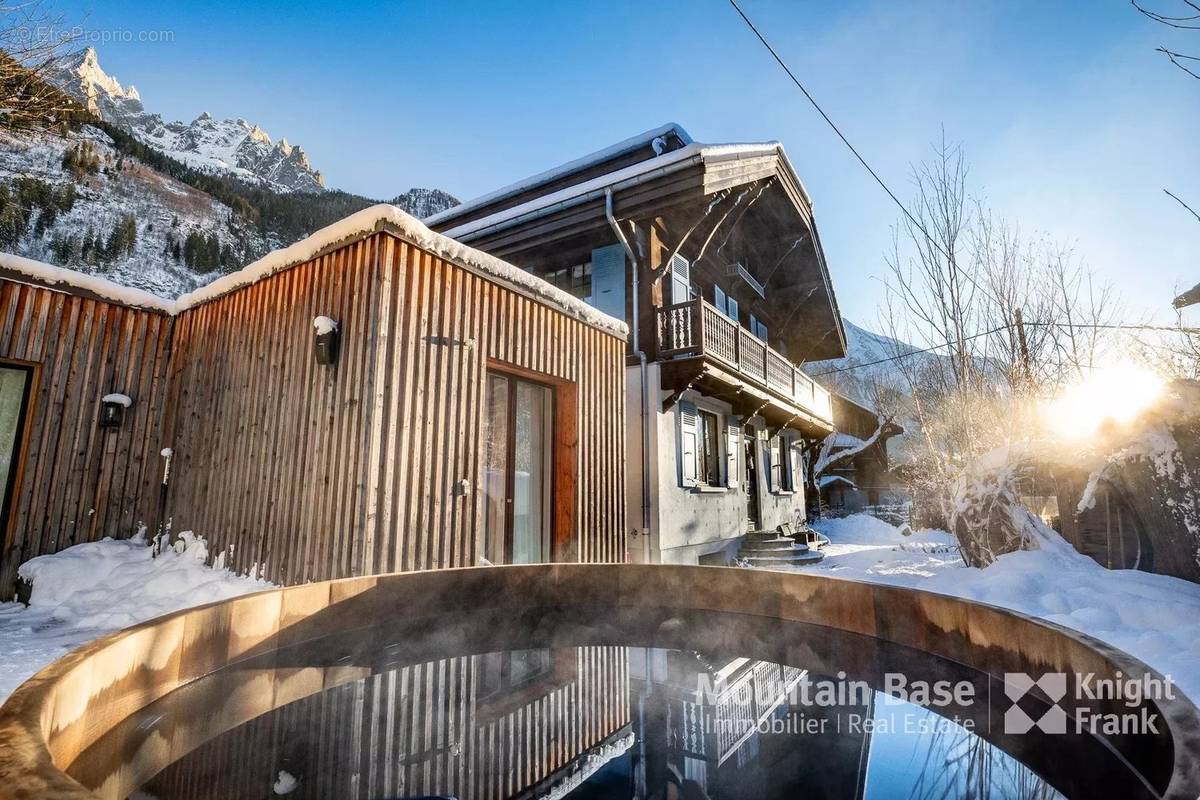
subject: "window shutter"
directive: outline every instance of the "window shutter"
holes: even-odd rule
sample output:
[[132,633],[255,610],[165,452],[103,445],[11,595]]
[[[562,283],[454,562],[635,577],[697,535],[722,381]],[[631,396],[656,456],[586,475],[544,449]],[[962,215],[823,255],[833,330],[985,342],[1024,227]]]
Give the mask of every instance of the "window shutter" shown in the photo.
[[592,306],[603,312],[619,319],[625,319],[625,276],[626,268],[624,247],[618,243],[608,246],[594,249],[591,256]]
[[723,314],[727,314],[727,296],[723,289],[719,285],[714,285],[714,303],[719,312]]
[[694,404],[680,402],[679,407],[681,479],[684,486],[696,486],[698,482],[698,434],[699,416]]
[[740,456],[741,450],[740,425],[740,419],[734,416],[730,416],[725,419],[726,427],[726,485],[731,488],[738,487],[740,480],[740,467],[741,463]]
[[732,321],[739,322],[739,306],[737,301],[732,297],[727,297],[726,302],[727,315]]
[[749,314],[749,329],[752,334],[757,337],[759,336],[759,328],[760,324],[757,318],[754,314]]
[[690,294],[690,265],[688,260],[677,254],[672,257],[670,264],[672,279],[672,293],[671,300],[672,304],[684,303],[691,299]]

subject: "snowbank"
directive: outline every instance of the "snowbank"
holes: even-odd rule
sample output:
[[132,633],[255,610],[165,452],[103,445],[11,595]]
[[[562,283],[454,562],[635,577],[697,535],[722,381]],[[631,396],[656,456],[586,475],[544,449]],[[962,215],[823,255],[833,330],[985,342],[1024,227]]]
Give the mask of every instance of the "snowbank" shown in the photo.
[[17,603],[0,603],[0,700],[46,664],[78,646],[100,635],[181,609],[271,588],[272,583],[235,574],[219,566],[206,566],[208,551],[204,539],[185,531],[176,543],[154,557],[149,541],[141,535],[127,540],[110,539],[77,545],[57,553],[33,559],[20,566],[19,574],[33,585],[29,608]]
[[1108,570],[1068,546],[1019,551],[999,556],[994,563],[983,569],[966,567],[956,550],[954,537],[944,531],[921,531],[906,537],[896,528],[868,515],[818,521],[814,527],[831,539],[823,562],[798,569],[822,571],[841,577],[910,587],[959,597],[1008,608],[1070,628],[1110,643],[1171,677],[1191,698],[1200,698],[1200,585],[1167,576],[1129,570]]

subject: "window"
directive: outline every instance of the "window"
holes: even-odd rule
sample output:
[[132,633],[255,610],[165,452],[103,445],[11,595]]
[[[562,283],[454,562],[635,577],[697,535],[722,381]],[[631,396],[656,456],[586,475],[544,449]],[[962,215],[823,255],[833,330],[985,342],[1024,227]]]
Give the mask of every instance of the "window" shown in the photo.
[[769,484],[768,489],[772,492],[790,492],[795,491],[794,441],[789,437],[779,434],[769,440],[765,448],[765,456],[768,461],[768,468],[767,472]]
[[782,465],[781,480],[780,485],[783,491],[795,491],[794,458],[794,441],[790,438],[783,438],[781,435]]
[[782,442],[781,437],[777,435],[769,440],[768,445],[769,474],[770,490],[773,492],[781,491],[783,486],[783,460],[781,456]]
[[29,390],[32,374],[31,368],[9,364],[0,365],[0,489],[3,493],[0,497],[0,535],[6,528],[11,509],[11,499],[16,481],[21,454],[22,437],[29,398]]
[[693,299],[696,295],[690,281],[690,265],[688,261],[677,253],[671,260],[669,265],[671,276],[671,304],[683,303]]
[[768,329],[755,315],[751,314],[749,318],[749,328],[751,333],[765,343],[768,342]]
[[705,486],[716,487],[724,485],[724,472],[722,460],[725,455],[721,442],[723,436],[728,436],[728,432],[722,427],[720,415],[712,411],[699,409],[692,403],[684,403],[679,405],[680,445],[680,474],[682,486]]
[[476,657],[478,668],[478,686],[477,699],[484,700],[515,689],[547,675],[551,672],[551,652],[547,649],[527,650],[490,653]]
[[716,414],[701,410],[699,414],[699,454],[698,475],[701,482],[710,486],[717,486],[721,485],[719,460],[718,419]]
[[736,322],[738,319],[739,304],[733,297],[728,295],[720,286],[714,285],[714,304],[719,312]]
[[553,392],[548,386],[494,372],[487,377],[487,425],[485,439],[484,511],[484,556],[493,563],[535,563],[549,561],[551,557],[551,475]]
[[592,290],[592,262],[587,262],[545,271],[543,277],[546,281],[568,293],[587,302],[591,302]]

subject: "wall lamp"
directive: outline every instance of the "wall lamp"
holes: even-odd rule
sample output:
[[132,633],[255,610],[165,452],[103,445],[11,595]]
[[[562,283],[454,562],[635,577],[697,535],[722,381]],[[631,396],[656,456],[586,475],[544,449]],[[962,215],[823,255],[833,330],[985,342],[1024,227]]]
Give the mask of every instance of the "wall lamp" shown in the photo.
[[314,351],[317,363],[321,365],[333,365],[337,360],[339,348],[339,323],[327,316],[317,316],[313,321],[313,326],[315,330]]

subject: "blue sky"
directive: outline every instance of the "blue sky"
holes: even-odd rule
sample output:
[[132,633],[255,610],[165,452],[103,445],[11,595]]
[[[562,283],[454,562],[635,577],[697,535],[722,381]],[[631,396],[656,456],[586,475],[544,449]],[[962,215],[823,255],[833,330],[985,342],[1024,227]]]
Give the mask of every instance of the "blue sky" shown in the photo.
[[[64,2],[55,5],[69,20],[95,30],[172,31],[171,43],[99,42],[101,64],[121,82],[136,84],[148,109],[186,121],[206,110],[219,117],[245,117],[303,147],[331,186],[384,199],[414,185],[444,188],[463,200],[667,121],[678,121],[700,142],[781,140],[815,200],[817,218],[843,312],[872,328],[897,210],[807,104],[723,0],[660,2],[528,2],[258,3]],[[1037,1],[745,0],[747,10],[865,156],[902,198],[908,196],[910,169],[942,134],[966,148],[974,191],[1028,233],[1045,233],[1073,246],[1097,276],[1112,280],[1126,301],[1126,317],[1166,320],[1173,289],[1200,282],[1200,224],[1161,192],[1168,186],[1200,208],[1200,85],[1153,52],[1160,43],[1200,52],[1200,35],[1174,32],[1143,18],[1124,0]]]

